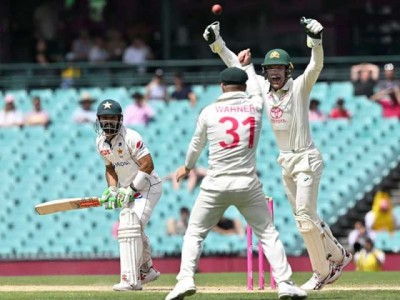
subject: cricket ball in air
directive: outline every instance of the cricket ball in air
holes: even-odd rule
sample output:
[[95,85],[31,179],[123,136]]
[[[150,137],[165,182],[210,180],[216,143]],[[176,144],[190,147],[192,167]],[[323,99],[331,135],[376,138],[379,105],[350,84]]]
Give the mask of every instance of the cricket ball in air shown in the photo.
[[212,7],[212,13],[215,15],[220,15],[222,12],[222,6],[218,4],[214,4]]

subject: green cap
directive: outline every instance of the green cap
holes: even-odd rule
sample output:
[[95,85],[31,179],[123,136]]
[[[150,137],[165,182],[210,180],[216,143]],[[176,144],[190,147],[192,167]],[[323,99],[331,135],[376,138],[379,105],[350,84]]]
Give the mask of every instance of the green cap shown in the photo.
[[275,65],[284,65],[288,66],[292,65],[290,56],[289,55],[285,50],[281,49],[271,49],[266,55],[263,63],[262,66]]
[[230,67],[223,70],[220,74],[220,82],[226,85],[244,85],[248,79],[248,77],[245,71],[236,67]]
[[110,99],[106,99],[108,100],[103,100],[99,105],[97,110],[97,114],[98,116],[103,115],[122,115],[122,109],[120,105],[117,101]]

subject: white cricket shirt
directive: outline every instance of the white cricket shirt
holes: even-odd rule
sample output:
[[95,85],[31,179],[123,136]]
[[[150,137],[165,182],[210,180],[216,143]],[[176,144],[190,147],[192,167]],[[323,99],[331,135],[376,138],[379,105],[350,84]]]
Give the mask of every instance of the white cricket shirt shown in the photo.
[[297,151],[307,149],[313,147],[313,141],[311,137],[309,122],[309,99],[310,93],[323,67],[323,51],[322,44],[312,49],[311,60],[303,74],[295,79],[289,79],[281,90],[275,91],[271,88],[270,83],[262,76],[258,76],[259,80],[263,82],[262,95],[265,102],[266,112],[268,118],[274,131],[276,138],[277,145],[281,151]]
[[[322,44],[312,48],[311,59],[304,73],[295,79],[289,79],[282,89],[277,91],[273,91],[268,81],[262,76],[258,75],[257,78],[259,83],[262,88],[262,95],[267,116],[270,122],[275,134],[278,147],[282,151],[291,151],[295,152],[313,147],[313,143],[310,131],[308,114],[309,108],[309,99],[310,93],[323,67],[323,49]],[[219,54],[223,60],[229,67],[234,66],[241,67],[240,63],[236,55],[224,46]],[[249,76],[255,73],[253,64],[242,68],[247,72]],[[253,86],[248,86],[247,92],[254,94],[252,90]]]
[[209,105],[203,109],[198,118],[197,125],[188,150],[185,164],[187,168],[192,169],[207,142],[209,142],[209,153],[208,172],[202,183],[201,187],[205,189],[221,191],[247,189],[254,184],[254,178],[256,178],[256,170],[255,153],[262,124],[262,111],[263,109],[262,98],[258,96],[250,96],[244,92],[228,92],[222,94],[215,103]]
[[[139,133],[131,129],[122,126],[118,135],[113,138],[110,142],[106,141],[105,136],[103,135],[98,136],[96,140],[97,149],[104,161],[105,165],[113,164],[118,178],[119,187],[127,187],[132,183],[138,172],[139,168],[138,162],[141,158],[150,153]],[[153,184],[160,181],[158,175],[153,171],[150,177],[152,177],[151,184]]]

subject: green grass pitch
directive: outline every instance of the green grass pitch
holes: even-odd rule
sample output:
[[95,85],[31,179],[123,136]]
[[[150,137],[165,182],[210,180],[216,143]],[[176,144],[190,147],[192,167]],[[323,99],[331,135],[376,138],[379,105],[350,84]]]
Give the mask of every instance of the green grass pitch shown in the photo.
[[[164,274],[155,282],[146,285],[143,291],[131,292],[112,292],[112,285],[118,281],[119,276],[42,276],[20,277],[0,277],[0,299],[24,300],[67,299],[111,299],[115,300],[122,299],[139,299],[143,300],[158,299],[164,299],[168,292],[175,283],[175,274]],[[328,286],[321,291],[309,292],[308,299],[349,299],[353,300],[386,299],[400,299],[400,272],[381,272],[377,273],[345,272],[336,283]],[[255,291],[246,291],[246,273],[206,273],[195,275],[198,292],[193,296],[185,299],[221,300],[222,299],[237,300],[241,299],[246,300],[277,299],[277,292],[269,290],[269,274],[265,273],[266,283],[266,290],[262,291],[257,290],[257,273],[253,273]],[[302,272],[293,274],[293,280],[299,285],[303,283],[310,277],[311,273]]]

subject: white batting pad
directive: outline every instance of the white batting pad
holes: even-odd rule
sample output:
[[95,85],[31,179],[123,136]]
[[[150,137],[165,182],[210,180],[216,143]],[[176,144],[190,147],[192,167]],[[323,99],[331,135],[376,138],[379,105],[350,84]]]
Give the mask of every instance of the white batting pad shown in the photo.
[[324,230],[319,226],[312,221],[309,217],[303,216],[295,216],[296,224],[299,230],[302,235],[304,241],[309,255],[313,270],[315,272],[322,277],[328,276],[329,272],[329,259],[331,255],[327,250],[325,246],[324,239]]
[[321,222],[321,227],[323,228],[325,235],[325,239],[324,239],[326,246],[326,247],[331,255],[332,255],[330,259],[336,263],[341,264],[344,258],[345,249],[343,247],[336,239],[333,235],[328,225],[323,222]]
[[141,237],[141,228],[138,216],[128,208],[123,208],[120,213],[120,222],[118,230],[118,238],[120,246],[120,256],[121,278],[121,282],[126,282],[130,285],[134,286],[138,285],[138,279],[140,275],[139,270],[141,263],[143,248],[143,243]]

